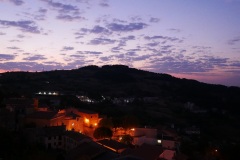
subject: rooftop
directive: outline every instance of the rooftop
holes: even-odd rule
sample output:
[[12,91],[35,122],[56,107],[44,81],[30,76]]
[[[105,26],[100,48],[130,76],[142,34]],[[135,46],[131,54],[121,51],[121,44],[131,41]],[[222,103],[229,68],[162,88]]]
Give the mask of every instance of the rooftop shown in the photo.
[[78,109],[79,112],[90,114],[99,114],[97,112],[89,110],[82,109]]
[[75,140],[76,141],[80,141],[84,139],[89,139],[90,141],[91,138],[80,133],[72,131],[67,131],[63,134],[66,134],[64,135]]
[[56,112],[52,111],[38,111],[36,112],[35,112],[26,116],[26,118],[30,118],[41,119],[48,119],[48,120],[63,116],[65,115],[63,114],[58,114],[57,110]]
[[128,146],[124,144],[114,140],[109,139],[111,140],[107,139],[102,139],[104,140],[100,140],[96,142],[98,143],[105,146],[110,148],[114,150],[124,149],[128,148]]
[[153,145],[144,144],[142,145],[138,148],[131,150],[132,151],[125,154],[136,157],[139,157],[139,159],[146,160],[156,160],[160,155],[163,151],[162,147],[161,146],[157,146]]

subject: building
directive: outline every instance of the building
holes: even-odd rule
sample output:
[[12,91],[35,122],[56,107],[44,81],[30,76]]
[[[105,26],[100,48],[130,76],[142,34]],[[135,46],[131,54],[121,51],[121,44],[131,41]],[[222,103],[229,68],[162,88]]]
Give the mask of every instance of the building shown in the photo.
[[98,113],[91,111],[84,110],[80,110],[73,108],[63,109],[65,110],[55,111],[35,111],[34,113],[27,115],[24,119],[25,126],[27,125],[39,127],[52,126],[57,126],[64,125],[66,126],[66,130],[74,130],[74,131],[82,133],[84,129],[84,127],[88,127],[92,128],[97,127],[98,123],[100,119],[99,118]]
[[5,105],[6,103],[6,109],[10,111],[11,112],[19,112],[17,113],[22,114],[24,115],[32,113],[36,110],[37,110],[38,106],[38,99],[34,98],[35,99],[23,98],[8,98],[10,99],[6,99]]
[[161,142],[163,148],[165,149],[169,149],[174,150],[178,148],[178,142],[173,138],[175,137],[167,136],[163,136]]
[[57,126],[45,127],[39,130],[37,130],[41,132],[36,135],[37,136],[38,142],[39,142],[45,146],[45,148],[50,149],[63,149],[65,145],[64,142],[64,134],[66,126],[62,125],[63,126]]
[[80,133],[72,131],[68,131],[64,132],[64,147],[63,149],[67,151],[68,151],[75,148],[80,145],[80,144],[85,143],[91,142],[91,138]]
[[170,150],[164,150],[163,153],[158,157],[165,160],[175,160],[176,155],[176,151]]
[[37,111],[33,113],[26,116],[24,121],[25,125],[32,125],[38,127],[52,126],[56,126],[63,125],[64,123],[65,114],[64,113],[60,113],[56,111]]
[[97,142],[97,143],[117,153],[121,153],[122,152],[128,148],[128,146],[124,144],[114,140],[108,139],[103,139],[95,142]]
[[149,160],[158,160],[160,156],[163,152],[163,150],[161,146],[157,145],[154,145],[144,144],[134,149],[130,150],[127,152],[123,153],[123,155],[131,156],[131,158],[133,157],[134,159]]
[[141,145],[145,143],[145,144],[149,144],[154,145],[158,144],[157,135],[157,129],[149,128],[134,128],[130,130],[130,134],[133,138],[133,144],[136,145],[140,146]]
[[83,109],[79,110],[78,109],[78,113],[83,119],[83,125],[89,127],[97,127],[98,124],[100,120],[99,117],[98,113],[96,112],[91,111],[87,110],[81,110]]
[[119,157],[119,155],[111,150],[108,149],[97,143],[93,141],[89,142],[85,142],[80,144],[75,148],[67,152],[66,156],[66,160],[86,159],[93,160],[112,160],[118,157]]

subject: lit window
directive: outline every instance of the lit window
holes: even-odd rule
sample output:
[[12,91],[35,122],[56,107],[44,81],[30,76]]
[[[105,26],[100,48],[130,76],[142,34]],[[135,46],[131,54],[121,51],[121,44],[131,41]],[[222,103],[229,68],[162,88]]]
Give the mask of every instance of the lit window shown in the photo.
[[89,119],[85,118],[85,123],[89,123]]
[[161,140],[157,140],[158,143],[161,143]]

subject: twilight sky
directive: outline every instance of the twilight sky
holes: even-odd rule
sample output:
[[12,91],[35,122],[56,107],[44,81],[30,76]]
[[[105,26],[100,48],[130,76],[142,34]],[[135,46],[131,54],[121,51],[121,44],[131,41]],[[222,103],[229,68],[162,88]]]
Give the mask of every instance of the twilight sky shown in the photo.
[[35,71],[63,69],[74,69],[82,66],[91,65],[121,64],[140,69],[161,73],[167,73],[177,77],[192,79],[208,83],[240,86],[240,0],[0,0],[0,72],[13,71]]

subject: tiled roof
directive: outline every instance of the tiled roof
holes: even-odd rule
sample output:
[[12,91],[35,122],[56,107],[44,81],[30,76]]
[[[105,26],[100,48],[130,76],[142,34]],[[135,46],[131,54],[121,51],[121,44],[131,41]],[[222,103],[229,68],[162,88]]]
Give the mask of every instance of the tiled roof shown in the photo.
[[111,148],[116,150],[128,148],[128,146],[124,144],[114,140],[105,139],[97,141],[97,143],[98,143]]
[[20,108],[33,107],[34,102],[33,99],[21,98],[10,98],[5,100],[7,101],[5,102],[7,106],[17,107]]
[[45,136],[52,136],[63,135],[64,131],[66,130],[66,126],[64,125],[60,126],[55,126],[45,127],[43,128],[43,132]]
[[78,111],[83,113],[90,114],[96,114],[98,113],[90,110],[80,109],[78,109]]
[[132,149],[132,153],[129,154],[129,155],[141,158],[143,160],[156,160],[160,155],[163,151],[162,147],[160,146],[152,145],[144,144],[140,146],[140,147],[133,150]]
[[91,138],[80,133],[72,131],[67,131],[63,134],[66,136],[75,140],[76,141],[80,141],[84,139],[89,139],[90,141]]
[[80,159],[82,157],[88,157],[89,159],[100,160],[109,160],[113,159],[117,157],[117,154],[113,152],[108,150],[100,145],[92,141],[90,142],[86,142],[81,144],[80,143],[78,147],[74,149],[69,152],[68,153],[66,157],[67,160],[73,160]]
[[142,158],[129,155],[128,155],[126,156],[125,156],[113,159],[114,160],[144,160]]
[[70,117],[75,119],[77,117],[81,117],[81,116],[72,112],[69,113],[68,114],[67,112],[66,117]]
[[31,114],[26,116],[26,118],[42,119],[46,119],[48,120],[63,116],[65,115],[63,114],[58,114],[58,112],[48,111],[39,111],[35,112]]

